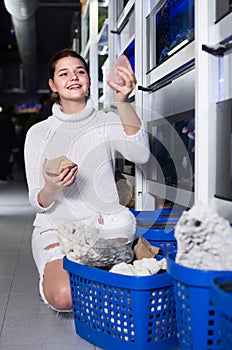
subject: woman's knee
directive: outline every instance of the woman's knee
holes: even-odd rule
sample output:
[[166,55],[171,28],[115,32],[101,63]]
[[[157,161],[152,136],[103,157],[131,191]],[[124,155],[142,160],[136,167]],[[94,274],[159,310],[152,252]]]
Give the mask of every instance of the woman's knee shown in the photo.
[[71,310],[72,306],[72,302],[70,289],[69,286],[63,286],[57,286],[57,288],[51,291],[50,292],[47,296],[46,293],[46,291],[44,291],[45,296],[48,302],[54,309],[62,311],[63,310]]
[[68,272],[63,269],[62,262],[61,260],[56,260],[46,264],[44,272],[43,281],[43,289],[44,295],[47,301],[54,309],[59,310],[70,310],[72,307],[72,302],[70,286]]

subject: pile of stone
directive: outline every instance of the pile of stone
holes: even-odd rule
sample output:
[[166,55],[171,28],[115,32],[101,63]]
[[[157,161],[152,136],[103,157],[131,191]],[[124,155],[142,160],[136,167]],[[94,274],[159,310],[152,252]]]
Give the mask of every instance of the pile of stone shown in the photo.
[[88,266],[101,267],[107,269],[111,268],[112,266],[121,262],[131,262],[135,256],[130,242],[126,244],[116,240],[106,239],[99,237],[98,230],[92,229],[80,222],[76,221],[67,223],[59,227],[58,233],[62,251],[66,254],[67,258],[69,259]]

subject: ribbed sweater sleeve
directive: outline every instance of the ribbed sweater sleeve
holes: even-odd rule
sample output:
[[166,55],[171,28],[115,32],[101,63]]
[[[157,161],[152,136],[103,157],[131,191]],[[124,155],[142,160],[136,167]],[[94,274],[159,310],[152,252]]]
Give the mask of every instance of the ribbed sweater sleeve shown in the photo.
[[144,126],[143,122],[140,130],[134,135],[127,135],[124,130],[118,115],[114,113],[109,113],[109,116],[107,116],[107,123],[105,123],[105,136],[109,141],[113,150],[119,152],[128,160],[137,164],[145,164],[149,160],[150,154],[149,142],[147,130]]
[[50,131],[45,122],[40,123],[35,125],[29,129],[26,136],[24,148],[25,169],[28,187],[28,191],[29,199],[30,203],[34,209],[38,212],[43,212],[52,207],[52,205],[47,208],[44,208],[40,206],[37,199],[38,193],[41,189],[41,180],[43,183],[43,176],[42,178],[43,170],[42,166],[43,164],[43,154],[44,146],[49,136]]

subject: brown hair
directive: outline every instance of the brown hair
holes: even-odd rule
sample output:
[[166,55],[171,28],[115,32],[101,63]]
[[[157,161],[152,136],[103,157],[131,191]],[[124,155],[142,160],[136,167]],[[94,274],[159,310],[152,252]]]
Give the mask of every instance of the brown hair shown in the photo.
[[[56,63],[61,59],[65,57],[73,57],[78,59],[81,60],[85,68],[90,80],[89,72],[89,68],[84,58],[75,51],[71,49],[67,48],[59,51],[55,54],[52,57],[49,62],[48,67],[49,75],[49,79],[52,79],[53,81],[56,65]],[[60,103],[60,98],[58,93],[56,92],[52,92],[50,96],[52,101],[52,102],[59,103]]]

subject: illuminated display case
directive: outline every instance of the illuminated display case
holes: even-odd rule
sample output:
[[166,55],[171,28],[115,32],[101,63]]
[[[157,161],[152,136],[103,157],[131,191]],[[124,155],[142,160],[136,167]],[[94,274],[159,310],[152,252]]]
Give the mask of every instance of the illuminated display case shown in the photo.
[[147,48],[147,66],[149,71],[169,58],[179,50],[194,40],[194,0],[168,0],[166,1],[159,1],[154,7],[147,17],[146,22],[148,43]]

